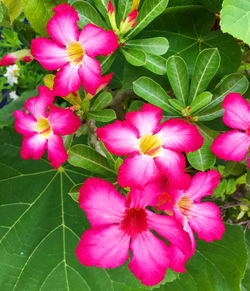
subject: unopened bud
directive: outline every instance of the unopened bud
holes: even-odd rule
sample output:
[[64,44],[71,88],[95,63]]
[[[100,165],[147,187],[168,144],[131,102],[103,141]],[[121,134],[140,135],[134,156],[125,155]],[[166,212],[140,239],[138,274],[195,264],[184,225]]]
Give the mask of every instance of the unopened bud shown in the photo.
[[2,57],[2,58],[0,61],[0,66],[7,66],[15,64],[16,62],[21,60],[25,62],[30,62],[33,60],[33,56],[31,54],[30,50],[26,49],[22,49],[24,50],[15,51],[17,52],[10,53]]
[[125,21],[123,20],[121,21],[120,28],[120,32],[123,34],[127,33],[130,30],[137,24],[138,11],[139,10],[135,9],[129,13]]

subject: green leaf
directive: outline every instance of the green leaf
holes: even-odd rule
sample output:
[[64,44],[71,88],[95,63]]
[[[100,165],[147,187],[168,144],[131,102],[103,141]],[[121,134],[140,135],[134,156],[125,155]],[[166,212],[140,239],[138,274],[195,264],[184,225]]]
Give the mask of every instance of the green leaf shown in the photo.
[[250,45],[250,4],[249,0],[224,0],[223,3],[221,13],[221,18],[220,25],[223,32],[226,32],[231,34],[238,39],[242,40],[249,45]]
[[176,109],[181,112],[184,108],[182,103],[178,100],[176,99],[171,98],[169,99],[168,100],[168,101],[170,104],[172,106]]
[[178,100],[185,106],[188,98],[189,90],[189,78],[188,73],[187,66],[185,62],[181,57],[177,56],[173,56],[167,59],[167,75],[172,88],[175,95]]
[[207,105],[200,109],[197,113],[202,113],[207,111],[221,103],[224,99],[224,97],[230,93],[239,93],[243,95],[247,90],[249,85],[248,79],[244,75],[236,73],[223,77],[222,79],[218,84],[213,92],[212,92],[214,96],[213,100]]
[[117,157],[110,152],[108,151],[103,142],[98,143],[100,144],[101,149],[105,155],[107,159],[108,165],[109,163],[110,168],[115,169],[115,165],[116,159]]
[[146,55],[143,51],[136,49],[123,49],[121,50],[128,63],[129,63],[135,66],[143,66],[146,62]]
[[209,104],[212,99],[213,96],[211,92],[206,91],[201,93],[192,101],[192,103],[190,105],[191,111],[190,109],[190,113],[194,113],[194,112],[208,104]]
[[245,171],[245,167],[244,165],[239,163],[240,162],[231,161],[227,161],[225,167],[223,175],[225,177],[229,175],[239,176],[241,174]]
[[168,112],[178,113],[178,111],[168,104],[168,99],[170,98],[163,88],[157,83],[151,79],[147,77],[142,77],[133,82],[133,86],[134,92],[148,102],[154,105],[159,107]]
[[104,122],[108,122],[113,120],[116,119],[116,114],[114,110],[110,109],[102,109],[104,110],[94,111],[90,111],[87,113],[87,117],[90,119],[93,119],[97,121]]
[[227,225],[226,231],[221,240],[210,243],[200,240],[198,240],[196,254],[187,262],[186,267],[187,271],[183,274],[180,274],[179,279],[169,283],[157,290],[161,291],[178,291],[182,290],[189,291],[237,291],[241,291],[241,280],[242,280],[247,262],[247,256],[244,238],[244,233],[241,226],[236,225]]
[[12,23],[21,13],[23,9],[22,2],[23,1],[17,0],[2,0],[2,1],[7,8],[9,17],[11,22]]
[[131,11],[132,10],[132,6],[133,0],[118,0],[118,11],[117,15],[118,23],[118,25],[123,18],[125,20],[127,16]]
[[79,195],[80,193],[79,194],[80,187],[83,185],[81,184],[76,184],[78,185],[74,185],[70,190],[68,194],[69,194],[72,199],[76,202],[78,202]]
[[36,0],[21,0],[22,2],[23,7],[25,16],[35,31],[43,36],[47,36],[47,34],[46,27],[47,23],[52,16],[54,14],[52,9],[56,6],[66,2],[63,0],[42,0],[44,1]]
[[110,0],[93,0],[93,1],[100,12],[100,13],[105,19],[107,23],[109,23],[108,12],[107,14],[108,1]]
[[207,121],[215,119],[222,116],[224,113],[224,109],[219,105],[217,105],[217,106],[203,113],[204,112],[196,113],[198,112],[194,113],[197,114],[199,122],[200,121]]
[[117,51],[105,57],[103,56],[99,56],[97,57],[100,62],[102,70],[102,73],[104,73],[108,71],[108,70],[111,66],[116,58],[117,54]]
[[164,11],[167,5],[168,1],[169,0],[144,0],[142,6],[139,10],[139,13],[136,26],[127,34],[126,38],[129,39],[133,38],[136,35],[146,27],[151,22]]
[[103,28],[106,28],[107,25],[105,23],[98,12],[97,11],[91,4],[86,1],[80,0],[76,1],[71,5],[77,10],[79,17],[80,21],[78,23],[81,29],[82,28],[86,25],[86,24],[91,23]]
[[111,103],[112,99],[112,94],[108,92],[103,92],[101,93],[100,93],[94,101],[92,105],[91,106],[91,110],[93,111],[100,110],[106,107]]
[[250,290],[250,230],[248,230],[250,229],[246,230],[245,234],[245,238],[248,254],[248,263],[245,274],[242,284],[243,288],[243,291],[245,291]]
[[205,90],[212,79],[215,75],[220,65],[220,57],[219,53],[217,49],[206,49],[199,53],[199,54],[196,60],[195,65],[193,76],[191,82],[188,102],[189,102],[190,105],[194,99],[195,100],[196,96],[198,95]]
[[126,42],[126,47],[138,49],[143,50],[145,53],[153,55],[157,55],[159,56],[165,54],[169,48],[169,43],[167,39],[163,37],[152,37],[154,38],[138,39],[134,40],[130,40]]
[[210,151],[211,142],[207,142],[205,141],[202,147],[198,150],[197,151],[188,153],[187,156],[188,161],[191,165],[193,167],[198,170],[203,171],[204,171],[211,168],[215,163],[216,162],[216,158],[214,154]]
[[212,11],[216,12],[220,12],[221,8],[222,8],[222,4],[223,0],[198,0],[199,4],[200,4],[205,7]]
[[166,59],[160,56],[153,55],[147,54],[146,55],[146,62],[143,66],[152,72],[158,75],[162,75],[166,74]]
[[110,168],[108,164],[107,159],[97,152],[92,148],[88,146],[78,144],[80,145],[75,145],[70,149],[68,153],[69,155],[68,162],[74,166],[82,168],[87,170],[90,172],[100,174],[100,175],[109,177],[110,175],[114,176],[115,175],[114,171]]

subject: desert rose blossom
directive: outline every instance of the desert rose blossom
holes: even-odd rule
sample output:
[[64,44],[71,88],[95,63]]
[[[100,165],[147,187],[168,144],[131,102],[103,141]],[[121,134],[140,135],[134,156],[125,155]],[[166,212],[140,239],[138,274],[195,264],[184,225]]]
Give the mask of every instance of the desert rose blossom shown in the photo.
[[[225,110],[223,118],[224,123],[228,126],[234,129],[218,136],[214,141],[211,147],[212,152],[217,156],[222,159],[227,160],[232,160],[238,162],[243,160],[246,158],[249,151],[250,143],[250,104],[240,94],[236,93],[229,93],[225,98],[222,105]],[[248,158],[248,166],[250,169],[250,158]]]
[[194,151],[200,148],[203,142],[203,138],[196,127],[181,119],[173,119],[160,123],[162,118],[162,109],[149,104],[145,104],[140,111],[136,111],[127,113],[124,121],[116,121],[112,124],[97,129],[97,134],[100,139],[105,145],[109,151],[116,155],[121,156],[128,155],[119,169],[118,176],[118,182],[123,187],[142,187],[149,182],[156,180],[164,173],[168,179],[169,183],[181,188],[186,188],[190,181],[190,176],[184,173],[186,160],[182,152],[186,152]]
[[72,134],[81,126],[81,119],[75,115],[71,109],[64,109],[53,105],[54,97],[49,89],[44,86],[39,86],[39,96],[28,99],[24,106],[28,113],[27,113],[22,110],[17,110],[14,112],[15,120],[15,130],[23,135],[23,139],[21,151],[21,157],[24,159],[28,159],[32,158],[36,160],[40,159],[44,153],[47,148],[48,150],[48,158],[50,161],[52,166],[57,169],[61,164],[67,160],[68,155],[65,149],[62,137],[64,135],[68,135]]
[[46,28],[51,39],[42,37],[32,40],[31,47],[31,51],[36,60],[47,70],[59,70],[56,74],[54,89],[55,94],[59,96],[65,96],[72,92],[76,92],[82,84],[87,92],[94,95],[102,82],[101,69],[100,63],[94,57],[101,55],[106,56],[114,52],[118,46],[118,40],[113,31],[106,31],[92,24],[88,24],[79,32],[77,22],[79,20],[78,15],[74,8],[67,4],[61,4],[54,8],[55,13],[48,23]]
[[[173,244],[180,253],[191,254],[191,242],[187,233],[183,231],[181,225],[171,217],[154,213],[145,208],[154,205],[157,201],[157,196],[162,186],[157,183],[147,185],[144,190],[132,189],[129,195],[129,202],[124,196],[118,192],[112,184],[99,178],[88,178],[81,187],[79,199],[80,207],[84,210],[91,225],[90,229],[85,231],[76,249],[76,254],[80,262],[86,266],[93,266],[107,268],[114,268],[119,266],[126,262],[129,258],[129,249],[132,253],[132,257],[128,265],[133,274],[145,284],[149,286],[159,283],[164,277],[165,272],[171,263],[175,264],[171,257],[178,257],[170,247]],[[152,233],[151,229],[155,231],[162,237],[169,241],[170,246]]]
[[14,65],[16,62],[21,60],[25,62],[30,62],[33,60],[33,56],[31,55],[30,50],[26,49],[25,49],[14,52],[10,53],[9,53],[2,57],[2,58],[0,61],[0,66],[7,66]]

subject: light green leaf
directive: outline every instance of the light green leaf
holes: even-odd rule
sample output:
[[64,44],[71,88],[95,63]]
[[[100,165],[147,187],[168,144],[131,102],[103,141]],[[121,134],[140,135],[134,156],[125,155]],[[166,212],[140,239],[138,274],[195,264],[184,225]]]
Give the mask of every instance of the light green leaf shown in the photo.
[[169,48],[169,43],[167,39],[163,37],[153,37],[155,38],[138,39],[134,40],[130,40],[126,42],[126,47],[138,49],[143,50],[145,53],[153,55],[157,55],[159,56],[165,54]]
[[213,96],[211,92],[206,91],[201,93],[192,101],[192,103],[190,105],[191,111],[190,109],[190,113],[193,113],[208,104],[209,104],[212,99]]
[[224,113],[224,109],[219,105],[217,105],[217,106],[203,113],[202,112],[198,113],[196,112],[199,121],[207,121],[215,119],[222,116]]
[[142,6],[139,10],[139,15],[138,17],[136,26],[127,34],[126,38],[129,39],[133,38],[136,35],[146,27],[151,22],[164,11],[167,5],[168,1],[169,0],[144,0]]
[[78,202],[79,195],[80,193],[79,194],[80,187],[83,185],[81,184],[76,184],[78,185],[74,185],[70,190],[68,194],[69,194],[72,199],[76,202]]
[[104,122],[108,122],[113,120],[116,119],[116,114],[114,110],[110,109],[102,109],[104,110],[94,111],[90,111],[87,113],[87,117],[90,119],[93,119],[97,121]]
[[47,36],[47,34],[46,27],[47,23],[54,13],[52,9],[56,6],[66,2],[63,0],[42,0],[44,1],[36,0],[21,0],[23,6],[24,12],[25,15],[31,25],[35,31],[43,36]]
[[184,108],[182,103],[178,100],[177,99],[169,98],[168,101],[171,105],[172,106],[176,109],[181,112]]
[[146,62],[144,65],[144,67],[156,74],[158,75],[162,75],[166,74],[166,59],[160,56],[153,55],[147,54],[146,55]]
[[125,20],[127,16],[131,11],[132,10],[132,6],[133,0],[118,0],[118,11],[117,15],[118,23],[118,25],[123,18]]
[[114,171],[110,168],[108,164],[107,159],[90,147],[85,145],[75,145],[69,150],[68,154],[69,154],[68,162],[74,166],[82,168],[87,170],[90,172],[100,174],[100,175],[109,177],[110,175],[113,176],[115,175]]
[[177,56],[173,56],[167,59],[167,75],[172,88],[175,95],[178,100],[185,106],[188,98],[189,90],[189,78],[188,73],[187,66],[185,62],[181,57]]
[[78,23],[80,28],[83,28],[86,24],[91,23],[103,28],[106,28],[107,25],[105,23],[98,12],[97,11],[89,2],[81,0],[77,0],[79,1],[73,1],[75,2],[71,5],[77,10],[79,17],[80,21]]
[[[17,0],[2,0],[2,1],[7,8],[9,17],[11,22],[12,23],[21,13],[23,9],[22,2],[23,1]],[[1,6],[1,10],[2,12],[2,8]]]
[[194,99],[195,100],[196,96],[198,95],[205,90],[212,79],[215,75],[220,65],[220,57],[219,53],[217,49],[206,49],[199,53],[199,54],[196,60],[195,65],[193,76],[191,82],[188,102],[189,102],[190,105]]
[[191,152],[187,154],[187,158],[192,167],[193,167],[198,170],[203,171],[204,171],[211,168],[215,163],[216,162],[216,158],[214,154],[212,153],[210,148],[211,144],[211,142],[204,142],[203,146],[198,150],[194,152]]
[[250,1],[248,0],[224,0],[223,3],[221,13],[221,19],[220,24],[222,31],[231,34],[238,39],[242,40],[249,45],[250,45]]
[[112,94],[109,92],[103,92],[101,93],[100,93],[94,101],[92,105],[91,106],[91,111],[101,110],[102,109],[106,107],[111,103],[112,99]]
[[143,66],[146,62],[146,55],[143,51],[136,49],[123,49],[121,50],[128,63],[129,63],[135,66]]
[[100,144],[101,149],[105,155],[107,159],[108,165],[109,163],[110,168],[115,169],[115,164],[117,156],[114,155],[108,151],[103,142],[98,143]]
[[160,107],[164,110],[168,112],[178,113],[178,111],[168,104],[168,99],[170,98],[163,88],[157,83],[151,79],[147,77],[142,77],[133,82],[133,86],[134,92],[145,100],[154,105]]

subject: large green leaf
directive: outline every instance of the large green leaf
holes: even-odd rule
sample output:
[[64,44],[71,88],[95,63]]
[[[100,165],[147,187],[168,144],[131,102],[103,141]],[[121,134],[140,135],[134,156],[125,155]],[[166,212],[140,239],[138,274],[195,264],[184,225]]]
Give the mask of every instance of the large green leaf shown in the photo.
[[22,1],[18,0],[2,0],[2,1],[6,7],[8,11],[8,14],[10,18],[11,23],[20,15],[23,9],[22,5]]
[[152,72],[158,75],[165,75],[166,73],[166,60],[164,57],[155,55],[147,54],[146,55],[146,62],[143,66]]
[[221,13],[221,19],[220,23],[222,31],[232,34],[235,37],[242,40],[249,45],[250,45],[250,1],[248,0],[224,0],[223,3]]
[[169,42],[170,48],[165,56],[168,57],[176,54],[181,56],[187,63],[190,73],[193,73],[196,58],[200,51],[207,48],[217,48],[221,57],[221,65],[217,73],[221,77],[236,71],[240,64],[241,60],[241,56],[240,47],[230,35],[224,34],[219,30],[211,30],[214,24],[215,19],[215,15],[204,7],[196,6],[181,6],[177,7],[167,8],[165,12],[154,21],[147,29],[148,31],[143,32],[141,37],[163,36],[167,38]]
[[66,2],[68,1],[62,0],[31,0],[33,1],[27,0],[20,0],[22,1],[24,13],[29,22],[35,31],[40,34],[44,36],[47,36],[46,26],[48,21],[52,17],[53,13],[53,8],[58,5]]
[[246,230],[245,236],[246,242],[248,253],[248,263],[247,268],[245,274],[245,276],[242,283],[243,287],[243,291],[247,291],[250,290],[250,230],[248,230],[250,229]]
[[129,63],[135,66],[143,66],[146,62],[146,55],[142,50],[134,49],[123,49],[121,50],[124,56]]
[[87,115],[88,118],[91,119],[102,122],[108,122],[113,120],[116,119],[116,114],[114,110],[110,109],[103,109],[101,110],[93,111],[89,111]]
[[118,11],[117,16],[118,22],[119,24],[122,19],[124,19],[125,20],[127,16],[132,9],[132,6],[133,0],[118,0]]

